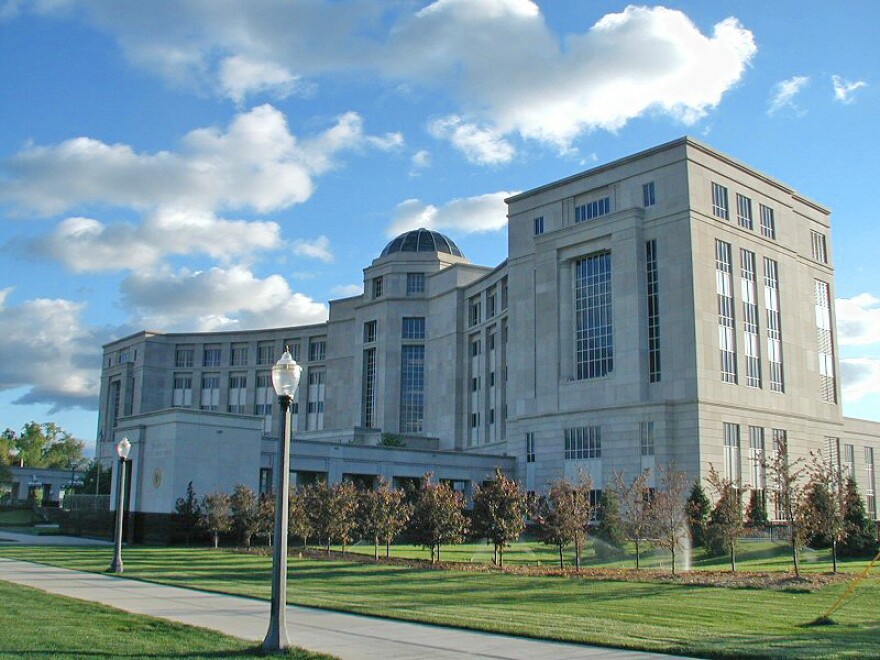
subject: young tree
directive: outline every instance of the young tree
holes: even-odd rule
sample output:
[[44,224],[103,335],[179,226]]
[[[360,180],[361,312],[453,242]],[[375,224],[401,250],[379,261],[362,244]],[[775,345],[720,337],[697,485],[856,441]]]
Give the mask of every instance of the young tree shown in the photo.
[[698,478],[693,485],[687,504],[688,523],[691,535],[692,547],[700,547],[705,545],[706,541],[706,529],[708,522],[708,517],[711,511],[711,504]]
[[636,570],[640,568],[641,543],[651,536],[653,522],[651,506],[652,495],[648,483],[651,471],[646,469],[634,477],[631,482],[626,482],[621,472],[615,474],[615,489],[621,504],[621,520],[626,538],[635,544],[635,554]]
[[[288,534],[301,539],[303,549],[307,548],[309,538],[317,533],[313,523],[322,515],[321,511],[324,504],[323,491],[317,492],[310,486],[289,489],[288,498]],[[274,497],[272,497],[272,516],[274,520]]]
[[324,482],[317,482],[305,487],[303,492],[304,498],[303,503],[311,531],[319,543],[323,544],[329,556],[332,534],[331,514],[330,505],[330,487]]
[[833,572],[837,572],[838,547],[845,539],[849,531],[846,519],[846,487],[839,469],[832,461],[825,460],[821,455],[813,453],[808,473],[809,479],[806,488],[807,521],[810,533],[817,546],[831,547],[832,553]]
[[846,480],[844,502],[844,518],[847,534],[840,548],[840,555],[852,557],[875,555],[878,547],[876,526],[866,515],[864,503],[859,494],[855,481],[851,478]]
[[179,527],[185,533],[186,543],[188,546],[192,539],[193,534],[200,523],[201,517],[201,508],[193,486],[193,482],[191,480],[188,484],[185,497],[177,499],[175,505],[175,513]]
[[716,501],[709,518],[709,527],[711,535],[720,540],[721,544],[729,554],[731,570],[736,571],[736,557],[738,542],[743,530],[744,524],[740,492],[737,484],[717,472],[711,463],[707,480],[714,491]]
[[443,544],[456,544],[462,542],[467,530],[467,521],[463,513],[463,496],[445,483],[433,483],[431,473],[427,473],[418,494],[411,519],[411,528],[417,543],[431,550],[431,559],[432,563],[440,560],[440,551]]
[[598,515],[599,521],[594,536],[600,539],[605,543],[595,545],[597,554],[600,558],[621,556],[626,539],[621,518],[619,496],[614,488],[605,488],[600,499]]
[[539,536],[546,545],[556,545],[559,554],[560,568],[564,568],[563,549],[570,544],[575,544],[575,560],[576,570],[580,570],[581,549],[586,545],[588,526],[591,514],[590,493],[593,481],[587,476],[582,476],[578,483],[574,484],[566,478],[559,479],[551,483],[547,496],[541,499],[535,519],[539,526]]
[[225,493],[219,491],[215,491],[206,495],[202,498],[200,506],[201,512],[201,526],[213,536],[214,549],[218,548],[220,534],[227,531],[231,528],[230,505],[230,497]]
[[684,539],[689,535],[686,526],[687,501],[685,497],[688,481],[687,475],[683,472],[674,469],[673,465],[664,468],[660,468],[658,488],[651,502],[651,509],[655,532],[656,544],[660,547],[669,551],[671,555],[672,574],[675,575],[675,570],[677,550],[685,550]]
[[[267,540],[267,545],[271,548],[273,544],[275,521],[275,497],[274,492],[270,491],[260,495],[258,507],[258,519],[257,534],[264,536]],[[290,521],[288,524],[290,529]],[[292,496],[292,490],[290,494]]]
[[790,460],[786,435],[782,435],[774,439],[774,450],[762,459],[769,478],[774,487],[777,509],[781,517],[790,527],[790,542],[794,567],[796,576],[800,576],[800,552],[805,545],[809,530],[809,508],[806,502],[804,482],[807,471],[804,458]]
[[111,490],[112,468],[104,469],[99,461],[92,461],[87,468],[83,481],[82,493],[92,495],[109,495]]
[[327,550],[329,555],[329,539],[337,541],[342,545],[342,553],[344,554],[348,545],[352,542],[358,521],[357,517],[359,494],[357,487],[353,482],[348,481],[334,484],[329,491],[328,511],[329,515],[328,541]]
[[769,524],[763,493],[764,492],[757,489],[752,489],[746,512],[745,526],[754,529],[765,529]]
[[503,567],[503,555],[505,547],[519,538],[525,528],[525,518],[527,511],[525,494],[520,491],[516,482],[507,478],[500,468],[496,468],[493,479],[475,488],[472,521],[473,533],[491,540],[494,546],[494,554],[493,563]]
[[390,488],[386,480],[380,478],[376,490],[364,493],[359,503],[359,512],[360,528],[364,537],[374,540],[374,558],[378,561],[380,541],[385,543],[386,557],[390,557],[390,545],[405,527],[409,520],[411,513],[411,506],[405,502],[405,493],[401,490]]
[[250,548],[253,535],[257,532],[260,524],[259,511],[259,501],[254,491],[250,488],[242,484],[237,484],[230,498],[230,511],[232,527],[236,535],[246,548]]

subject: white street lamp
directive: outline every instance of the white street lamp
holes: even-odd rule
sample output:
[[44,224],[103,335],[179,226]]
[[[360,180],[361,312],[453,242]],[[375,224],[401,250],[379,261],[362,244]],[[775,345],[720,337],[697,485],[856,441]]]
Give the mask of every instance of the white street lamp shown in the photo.
[[266,651],[280,651],[291,647],[287,634],[286,609],[288,535],[288,502],[291,434],[291,405],[299,384],[302,368],[292,357],[288,346],[282,356],[272,369],[273,386],[278,397],[284,423],[284,432],[279,450],[276,483],[275,532],[275,545],[273,551],[273,563],[272,594],[269,627],[262,646]]
[[114,573],[123,573],[123,564],[121,555],[122,541],[125,476],[126,462],[131,449],[131,443],[125,436],[116,446],[116,450],[120,460],[117,472],[116,505],[115,544],[114,556],[108,571]]

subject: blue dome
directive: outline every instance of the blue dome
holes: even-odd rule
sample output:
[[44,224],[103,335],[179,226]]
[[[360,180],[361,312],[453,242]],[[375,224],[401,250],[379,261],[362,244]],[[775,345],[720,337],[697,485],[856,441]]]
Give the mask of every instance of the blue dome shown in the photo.
[[380,258],[397,252],[441,252],[464,258],[463,254],[454,242],[449,238],[441,233],[423,228],[419,228],[401,234],[388,243],[381,253]]

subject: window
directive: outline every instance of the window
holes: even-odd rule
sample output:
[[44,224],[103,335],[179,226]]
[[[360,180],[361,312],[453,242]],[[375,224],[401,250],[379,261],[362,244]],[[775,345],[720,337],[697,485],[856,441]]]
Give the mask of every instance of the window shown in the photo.
[[322,361],[326,359],[326,340],[322,339],[309,339],[309,361],[311,362]]
[[478,376],[474,376],[471,380],[471,392],[475,392],[479,391],[480,387],[480,377]]
[[376,423],[375,415],[376,407],[376,348],[370,348],[363,351],[362,401],[362,426],[369,428],[376,428]]
[[654,421],[648,421],[646,422],[640,422],[640,448],[641,456],[655,456]]
[[402,339],[407,340],[424,340],[426,336],[425,323],[425,317],[403,317],[402,322]]
[[600,427],[596,426],[572,428],[565,430],[565,460],[571,460],[597,459],[601,458],[601,438]]
[[173,381],[173,388],[172,407],[190,407],[192,404],[192,376],[188,374],[175,374]]
[[535,438],[533,432],[529,432],[525,434],[526,444],[526,463],[535,463]]
[[418,433],[423,431],[424,401],[424,369],[425,347],[421,345],[403,345],[401,349],[401,383],[400,406],[400,433]]
[[203,352],[203,367],[219,367],[221,359],[221,347],[218,345],[205,345]]
[[727,188],[719,184],[712,182],[712,189],[713,213],[716,217],[727,220],[729,219],[728,196]]
[[738,224],[742,227],[749,230],[753,230],[752,201],[751,199],[741,194],[737,193],[736,197],[737,201],[737,214]]
[[488,421],[489,425],[494,425],[495,421],[495,410],[493,409],[489,409],[488,414]]
[[372,297],[375,299],[382,297],[383,293],[383,278],[381,276],[373,278],[372,283]]
[[324,428],[325,377],[325,370],[310,368],[308,374],[307,403],[307,411],[306,428],[309,430],[320,430]]
[[220,378],[219,374],[203,374],[201,384],[201,391],[200,410],[213,411],[218,410],[219,404]]
[[421,294],[425,292],[425,273],[407,273],[406,288],[406,296]]
[[299,362],[300,358],[300,339],[289,339],[284,341],[285,350],[289,351],[293,360]]
[[475,429],[479,427],[480,420],[480,416],[479,412],[475,412],[471,414],[471,429]]
[[610,197],[606,197],[575,207],[575,222],[578,223],[594,219],[606,215],[610,213]]
[[872,520],[877,520],[878,516],[877,509],[876,494],[874,454],[874,447],[865,447],[864,452],[866,475],[866,502],[868,513],[868,517]]
[[746,365],[746,385],[750,387],[761,387],[760,348],[757,297],[757,281],[755,253],[741,248],[740,252],[741,268],[741,282],[742,298],[744,350]]
[[255,403],[254,414],[263,417],[264,421],[263,430],[264,434],[271,434],[273,430],[272,427],[272,407],[274,399],[274,389],[272,384],[270,372],[259,372],[256,374],[255,387]]
[[737,380],[736,349],[734,312],[734,301],[732,287],[732,267],[731,244],[716,239],[716,283],[718,306],[718,319],[719,345],[722,381],[735,384]]
[[245,406],[247,394],[247,379],[246,374],[230,374],[229,379],[229,390],[228,413],[244,414],[246,409]]
[[784,392],[781,319],[780,312],[778,266],[777,261],[764,257],[764,294],[767,330],[767,346],[770,386],[771,391]]
[[751,486],[756,490],[763,492],[766,488],[766,463],[764,455],[765,446],[764,431],[764,427],[749,426],[749,459],[751,471]]
[[831,321],[830,298],[830,288],[828,283],[815,279],[815,302],[817,333],[817,341],[820,382],[820,395],[822,400],[832,403],[836,403],[836,385],[833,348],[833,333]]
[[363,330],[363,343],[372,343],[376,341],[377,335],[377,321],[373,320],[364,323]]
[[811,239],[812,259],[821,263],[827,264],[827,248],[825,235],[815,231],[811,230]]
[[850,444],[844,444],[844,451],[843,468],[842,475],[844,480],[849,479],[855,479],[855,474],[854,453],[855,455],[854,445]]
[[503,277],[501,281],[501,310],[506,310],[508,307],[508,284],[507,277]]
[[766,237],[775,240],[776,238],[776,229],[774,213],[773,209],[764,205],[759,205],[760,212],[761,234]]
[[470,345],[470,353],[473,358],[481,354],[481,341],[478,339],[472,339]]
[[611,252],[602,252],[575,261],[575,354],[577,379],[581,380],[606,376],[613,371],[613,316],[611,290]]
[[643,185],[643,207],[649,207],[655,205],[656,201],[655,194],[655,186],[654,182],[650,182]]
[[270,365],[275,363],[275,351],[274,344],[265,342],[258,345],[258,354],[257,365]]
[[489,319],[493,318],[496,314],[497,295],[494,288],[492,288],[487,292],[486,301],[487,302],[486,309],[486,318]]
[[482,315],[481,304],[479,296],[471,297],[469,304],[469,315],[470,327],[480,323],[482,319]]
[[194,348],[191,346],[177,346],[175,353],[175,368],[192,368],[194,365]]
[[724,477],[730,481],[735,485],[739,485],[741,481],[740,438],[740,428],[738,424],[724,423],[723,427],[724,431]]
[[248,362],[248,346],[245,344],[241,344],[237,345],[235,344],[231,346],[230,357],[230,366],[247,366]]
[[540,216],[533,219],[533,231],[534,235],[539,235],[544,233],[544,216]]
[[659,290],[656,240],[646,241],[647,322],[649,383],[661,382],[660,337],[659,310]]

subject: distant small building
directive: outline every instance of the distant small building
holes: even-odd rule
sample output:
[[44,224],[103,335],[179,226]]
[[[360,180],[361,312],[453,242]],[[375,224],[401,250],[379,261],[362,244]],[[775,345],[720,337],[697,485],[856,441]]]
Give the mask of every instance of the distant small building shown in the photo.
[[85,475],[84,471],[64,469],[54,469],[19,467],[15,466],[10,468],[12,477],[11,491],[9,495],[9,504],[20,504],[30,502],[51,506],[57,506],[62,500],[65,494],[74,487],[82,485]]

